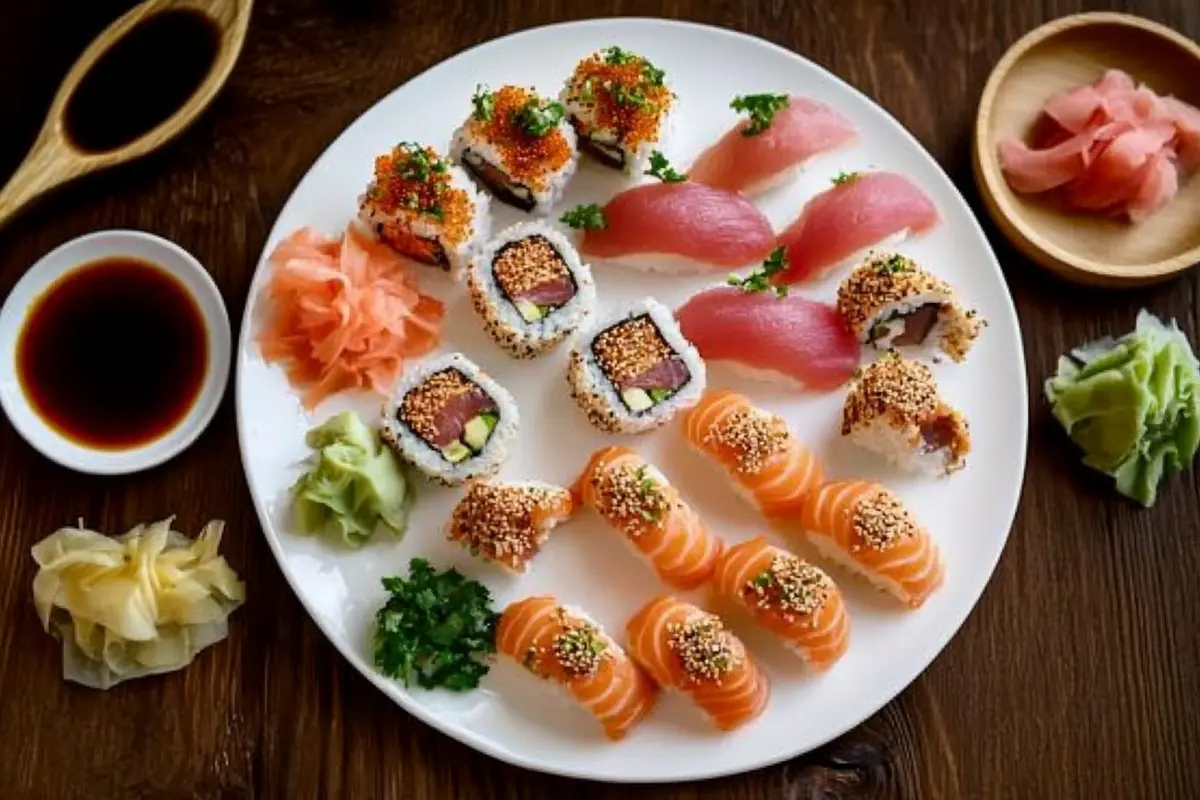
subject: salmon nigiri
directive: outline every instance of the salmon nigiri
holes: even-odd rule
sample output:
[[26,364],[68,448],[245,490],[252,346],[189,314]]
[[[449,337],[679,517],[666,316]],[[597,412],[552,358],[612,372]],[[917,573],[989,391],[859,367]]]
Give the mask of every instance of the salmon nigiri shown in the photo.
[[688,172],[690,180],[752,196],[788,181],[804,162],[819,154],[846,145],[857,136],[855,126],[836,110],[818,101],[799,96],[775,95],[752,95],[734,99],[734,108],[753,102],[766,102],[775,107],[765,128],[755,122],[755,117],[740,121],[698,157]]
[[938,210],[926,193],[907,178],[897,173],[879,171],[839,175],[830,189],[811,198],[804,207],[799,217],[780,234],[780,243],[785,246],[788,266],[777,278],[777,282],[790,284],[817,279],[866,250],[932,228],[939,220]]
[[661,579],[674,588],[686,590],[698,587],[710,578],[724,543],[709,531],[696,512],[682,500],[678,491],[659,470],[625,447],[611,446],[595,452],[573,490],[578,504],[591,507],[613,527],[624,535],[632,546],[648,561]]
[[828,669],[846,652],[849,642],[849,619],[841,592],[825,572],[797,556],[771,544],[761,535],[726,549],[718,565],[713,584],[719,597],[746,609],[761,626],[772,632],[812,668],[821,671]]
[[827,483],[811,494],[800,519],[808,539],[823,555],[849,570],[865,577],[874,585],[913,607],[920,607],[943,582],[944,569],[938,547],[926,530],[917,523],[898,496],[878,483],[864,480],[848,480]]
[[688,695],[719,730],[730,731],[751,722],[765,709],[770,693],[769,681],[739,639],[727,630],[719,617],[669,595],[662,595],[655,598],[632,617],[626,626],[630,655],[661,685]]
[[555,681],[599,721],[608,739],[619,740],[652,709],[659,695],[659,688],[601,628],[583,616],[568,609],[549,596],[534,596],[510,604],[502,614],[497,631],[497,649],[542,679]]
[[756,407],[745,397],[730,390],[708,390],[685,418],[685,436],[693,447],[725,471],[735,489],[770,519],[790,518],[799,514],[809,493],[818,487],[823,479],[823,469],[817,457],[795,437],[781,417]]

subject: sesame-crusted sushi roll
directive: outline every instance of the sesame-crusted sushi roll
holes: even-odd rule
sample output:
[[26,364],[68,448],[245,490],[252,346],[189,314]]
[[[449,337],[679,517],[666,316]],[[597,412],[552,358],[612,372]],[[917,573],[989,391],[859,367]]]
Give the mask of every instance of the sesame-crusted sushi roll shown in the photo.
[[468,171],[499,200],[524,211],[545,214],[560,198],[577,165],[578,155],[576,133],[566,119],[564,107],[559,102],[542,98],[531,89],[507,85],[492,93],[481,85],[473,98],[473,111],[453,136],[450,156]]
[[694,346],[683,336],[671,311],[653,298],[645,298],[622,306],[602,317],[596,317],[577,338],[569,358],[568,381],[572,397],[594,427],[602,431],[616,433],[641,433],[660,427],[698,402],[706,384],[706,367]]
[[483,559],[518,574],[528,571],[529,565],[556,526],[570,517],[575,507],[572,494],[567,489],[536,481],[505,483],[489,480],[473,481],[453,511],[446,531],[448,539],[458,542]]
[[391,399],[385,404],[381,435],[402,457],[430,479],[448,486],[459,485],[471,479],[493,476],[507,457],[509,446],[516,435],[519,423],[519,412],[512,395],[461,353],[452,353],[427,360],[411,370],[400,383]]
[[980,333],[983,322],[974,310],[966,310],[960,305],[953,289],[949,284],[924,270],[908,257],[893,253],[872,255],[843,281],[837,292],[838,309],[860,342],[882,350],[906,347],[939,350],[956,362],[963,361]]
[[632,175],[640,175],[645,171],[653,150],[662,150],[669,135],[676,97],[666,82],[664,72],[642,56],[613,46],[594,53],[579,62],[559,95],[578,137],[580,149],[601,163]]
[[968,422],[963,415],[942,400],[932,373],[925,364],[889,353],[863,369],[851,385],[843,407],[841,434],[860,446],[883,456],[890,462],[905,470],[943,477],[963,468],[971,446]]
[[515,358],[526,359],[546,353],[579,327],[593,311],[596,300],[596,290],[590,267],[582,261],[570,240],[544,221],[517,224],[503,231],[485,245],[472,261],[467,277],[468,290],[475,309],[482,319],[486,331],[496,344]]
[[488,196],[480,192],[462,169],[454,166],[432,148],[409,142],[402,142],[390,152],[376,158],[373,180],[359,199],[359,219],[382,241],[407,258],[442,269],[457,280],[475,248],[487,238],[490,229]]

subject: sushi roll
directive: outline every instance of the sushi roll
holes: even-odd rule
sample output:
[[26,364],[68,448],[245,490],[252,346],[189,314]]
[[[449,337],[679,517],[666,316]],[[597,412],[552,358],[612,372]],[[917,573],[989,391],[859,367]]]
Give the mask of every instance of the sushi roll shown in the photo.
[[489,241],[473,259],[467,274],[467,285],[474,308],[482,319],[486,331],[496,344],[515,358],[532,358],[549,351],[580,326],[593,310],[596,300],[596,290],[590,267],[583,263],[570,241],[547,223],[537,221],[511,226]]
[[710,532],[697,513],[681,497],[662,472],[625,447],[608,447],[595,452],[572,490],[578,504],[592,509],[626,539],[636,553],[652,567],[661,580],[674,588],[686,591],[700,586],[710,578],[724,546],[722,540]]
[[800,520],[807,540],[826,558],[850,572],[865,578],[873,585],[913,608],[921,606],[944,582],[944,568],[939,549],[926,530],[918,524],[897,495],[876,482],[864,480],[847,480],[828,483],[813,493]]
[[882,350],[905,347],[918,348],[927,347],[939,350],[955,362],[963,361],[980,333],[983,323],[975,311],[963,309],[949,284],[924,270],[908,257],[894,253],[873,254],[840,284],[837,294],[837,307],[860,342]]
[[568,378],[572,397],[596,429],[616,433],[640,433],[660,427],[698,402],[707,382],[705,365],[696,350],[683,336],[671,311],[654,299],[646,298],[626,305],[604,317],[596,319],[577,338],[569,359]]
[[827,670],[846,653],[849,643],[849,618],[842,592],[823,570],[791,553],[773,545],[760,535],[727,549],[719,562],[713,582],[715,593],[720,599],[739,607],[755,619],[759,625],[774,634],[811,668],[817,671]]
[[574,509],[573,497],[567,489],[539,482],[503,483],[495,481],[472,481],[466,493],[453,510],[446,532],[449,540],[457,542],[485,560],[518,574],[526,572],[531,562],[556,526],[570,517]]
[[723,472],[735,490],[770,520],[790,519],[800,512],[809,493],[819,486],[824,479],[824,470],[820,461],[792,432],[782,417],[753,405],[746,397],[726,389],[706,391],[699,403],[685,415],[685,438],[694,449]]
[[653,709],[660,695],[660,688],[626,653],[617,642],[583,612],[560,604],[553,596],[528,597],[510,604],[503,612],[497,626],[496,640],[498,652],[511,659],[542,680],[555,684],[594,716],[608,740],[619,741]]
[[941,400],[932,372],[925,364],[900,357],[892,353],[865,367],[852,383],[843,405],[841,435],[862,447],[883,456],[891,463],[905,470],[936,476],[946,476],[963,468],[971,448],[969,424],[962,414]]
[[448,486],[460,485],[468,480],[495,475],[508,455],[508,448],[516,435],[519,423],[519,411],[510,393],[461,353],[452,353],[423,362],[402,380],[391,400],[385,404],[381,435],[402,457],[430,479]]
[[374,178],[359,199],[359,219],[381,240],[401,255],[418,262],[440,268],[458,280],[473,251],[489,236],[489,198],[479,191],[464,171],[443,158],[432,148],[404,141],[375,161]]
[[663,687],[686,695],[719,731],[731,731],[750,723],[765,711],[770,695],[770,682],[740,639],[727,629],[718,616],[670,595],[660,595],[649,602],[630,619],[626,627],[630,655]]
[[468,171],[499,200],[523,211],[544,214],[559,200],[577,165],[578,155],[576,133],[566,119],[562,104],[541,97],[532,90],[514,86],[505,86],[493,93],[480,86],[473,100],[473,111],[452,137],[451,158]]
[[601,163],[631,175],[640,175],[646,170],[652,151],[663,149],[669,133],[676,97],[665,81],[664,72],[642,56],[614,46],[596,52],[579,62],[560,94],[560,99],[578,136],[580,149]]

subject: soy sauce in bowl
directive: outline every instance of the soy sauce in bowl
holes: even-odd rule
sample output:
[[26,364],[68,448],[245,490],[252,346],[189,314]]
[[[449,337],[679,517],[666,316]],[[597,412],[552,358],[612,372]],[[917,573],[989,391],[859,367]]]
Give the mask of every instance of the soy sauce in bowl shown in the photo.
[[16,344],[17,378],[33,411],[61,436],[85,447],[101,450],[129,450],[165,436],[188,415],[205,382],[209,362],[208,338],[203,315],[196,301],[179,279],[149,261],[128,257],[111,257],[87,263],[62,275],[34,301]]

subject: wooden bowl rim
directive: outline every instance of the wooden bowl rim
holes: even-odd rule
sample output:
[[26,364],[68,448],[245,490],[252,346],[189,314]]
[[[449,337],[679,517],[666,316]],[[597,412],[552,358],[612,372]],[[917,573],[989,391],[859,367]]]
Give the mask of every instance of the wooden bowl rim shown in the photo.
[[1001,228],[1023,252],[1044,266],[1078,279],[1114,284],[1133,284],[1165,279],[1190,268],[1200,261],[1200,245],[1156,262],[1144,264],[1107,266],[1077,255],[1048,240],[1018,214],[1003,190],[1005,183],[997,158],[988,145],[989,125],[999,89],[1015,64],[1033,48],[1049,39],[1074,29],[1091,25],[1123,25],[1164,38],[1193,56],[1200,66],[1200,44],[1162,24],[1133,15],[1115,12],[1085,12],[1049,21],[1022,36],[1003,55],[990,74],[981,97],[976,117],[974,143],[974,172],[985,206]]

